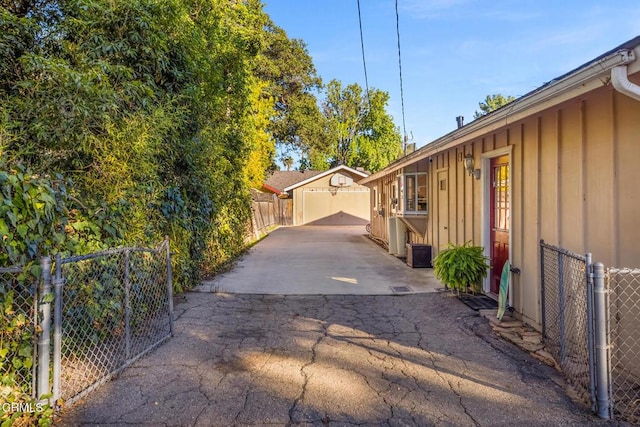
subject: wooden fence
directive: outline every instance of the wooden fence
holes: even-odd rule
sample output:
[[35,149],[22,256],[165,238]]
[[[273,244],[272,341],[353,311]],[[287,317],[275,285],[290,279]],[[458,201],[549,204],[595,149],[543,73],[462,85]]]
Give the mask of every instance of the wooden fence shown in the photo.
[[279,225],[284,226],[293,225],[292,212],[293,208],[292,199],[280,199],[274,194],[271,195],[262,193],[253,194],[252,210],[253,214],[252,216],[251,233],[252,237],[259,239],[272,228]]

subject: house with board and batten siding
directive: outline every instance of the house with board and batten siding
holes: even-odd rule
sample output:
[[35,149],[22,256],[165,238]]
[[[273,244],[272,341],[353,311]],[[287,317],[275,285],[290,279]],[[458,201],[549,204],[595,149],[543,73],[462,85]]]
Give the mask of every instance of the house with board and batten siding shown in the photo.
[[411,244],[430,245],[433,258],[450,243],[459,244],[469,241],[484,247],[485,254],[491,258],[492,269],[483,285],[484,294],[496,297],[502,267],[507,258],[515,268],[511,275],[508,303],[523,320],[536,328],[541,329],[540,240],[580,254],[590,252],[595,260],[614,266],[640,266],[640,36],[615,48],[487,115],[467,124],[403,157],[382,170],[358,182],[370,188],[371,235],[388,243],[390,252],[402,257]]

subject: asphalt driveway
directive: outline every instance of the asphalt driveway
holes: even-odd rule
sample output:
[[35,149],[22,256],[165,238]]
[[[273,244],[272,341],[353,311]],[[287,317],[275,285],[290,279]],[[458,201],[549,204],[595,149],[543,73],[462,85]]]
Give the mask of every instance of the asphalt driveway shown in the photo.
[[238,426],[295,425],[330,426],[546,426],[604,424],[590,415],[588,409],[570,400],[558,373],[493,335],[486,321],[447,293],[427,293],[398,296],[290,296],[199,293],[188,293],[176,307],[175,337],[127,369],[116,379],[106,384],[63,413],[59,425]]
[[[175,336],[63,413],[58,425],[239,426],[293,425],[330,426],[366,425],[371,426],[542,426],[608,424],[595,418],[585,406],[572,400],[559,373],[494,335],[486,320],[446,292],[431,292],[440,286],[426,269],[411,269],[363,237],[361,228],[300,227],[280,229],[254,247],[232,271],[200,288],[201,292],[189,292],[179,297],[175,307]],[[408,285],[420,292],[389,296],[391,285]]]
[[197,290],[208,292],[215,291],[237,293],[291,295],[322,295],[349,294],[386,295],[393,294],[392,287],[408,286],[412,292],[432,292],[443,286],[435,279],[432,269],[417,268],[413,269],[397,258],[388,254],[379,246],[365,236],[365,228],[361,226],[303,226],[278,228],[257,244],[239,260],[233,270],[204,283]]

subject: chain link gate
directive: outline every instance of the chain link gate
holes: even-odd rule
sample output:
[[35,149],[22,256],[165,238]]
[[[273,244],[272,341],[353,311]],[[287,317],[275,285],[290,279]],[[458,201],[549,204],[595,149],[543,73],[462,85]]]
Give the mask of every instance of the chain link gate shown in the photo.
[[634,424],[640,424],[640,312],[640,269],[606,268],[599,262],[592,263],[590,253],[583,257],[560,248],[548,245],[541,241],[543,334],[545,342],[560,365],[569,383],[586,399],[586,390],[593,409],[602,418],[612,418]]
[[541,254],[542,306],[542,332],[546,346],[565,374],[568,381],[585,402],[589,402],[594,410],[596,400],[594,383],[595,369],[593,335],[593,292],[589,278],[590,268],[590,255],[582,256],[540,241]]
[[75,401],[112,377],[171,336],[173,332],[171,266],[168,239],[156,249],[130,248],[113,249],[88,255],[66,258],[57,257],[52,279],[55,295],[53,343],[53,399],[63,398],[68,403]]
[[32,398],[45,399],[54,404],[61,399],[71,404],[102,384],[173,335],[173,308],[171,256],[168,237],[155,249],[131,247],[108,250],[88,255],[66,258],[57,256],[53,265],[50,257],[41,257],[39,265],[8,267],[0,268],[0,363],[0,374],[8,391],[23,393]]

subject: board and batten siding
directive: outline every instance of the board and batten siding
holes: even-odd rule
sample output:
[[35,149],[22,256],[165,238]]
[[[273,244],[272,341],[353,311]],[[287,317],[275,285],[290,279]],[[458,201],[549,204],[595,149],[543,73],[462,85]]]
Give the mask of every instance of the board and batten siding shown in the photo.
[[[460,139],[458,144],[442,151],[424,152],[430,160],[428,175],[429,184],[427,230],[424,236],[410,235],[410,242],[432,244],[433,257],[449,243],[461,244],[469,240],[476,244],[487,243],[489,182],[489,159],[496,153],[508,153],[510,157],[511,201],[510,257],[512,265],[521,269],[521,274],[513,274],[513,305],[526,321],[539,327],[541,322],[539,241],[543,238],[547,242],[580,254],[592,252],[594,261],[602,262],[607,266],[640,267],[640,103],[614,90],[609,84],[469,140]],[[466,153],[473,153],[476,168],[480,168],[482,176],[479,181],[466,173],[463,160]],[[385,218],[372,219],[373,234],[386,240]],[[388,175],[367,185],[382,186]],[[630,79],[638,82],[640,77],[637,73]]]
[[[387,219],[389,215],[395,215],[395,210],[392,203],[393,191],[393,187],[397,182],[398,172],[392,172],[368,185],[371,190],[370,193],[372,210],[370,223],[372,228],[372,235],[387,242],[389,240]],[[378,207],[383,207],[382,212],[379,213]]]

